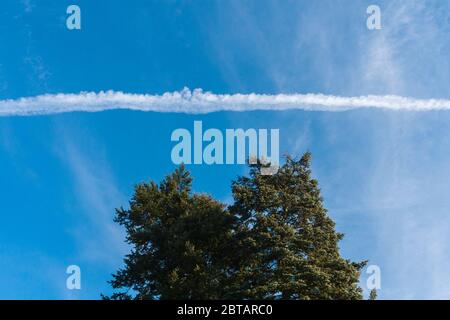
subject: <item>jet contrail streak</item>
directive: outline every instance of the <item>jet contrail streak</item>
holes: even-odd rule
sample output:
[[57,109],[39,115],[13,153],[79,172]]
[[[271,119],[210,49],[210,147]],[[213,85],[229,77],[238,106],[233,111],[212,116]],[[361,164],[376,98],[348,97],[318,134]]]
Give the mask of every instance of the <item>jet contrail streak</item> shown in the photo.
[[274,95],[266,94],[216,94],[209,92],[205,92],[200,89],[190,90],[185,88],[181,91],[171,92],[160,95],[138,94],[131,94],[111,91],[95,93],[91,92],[84,92],[77,94],[48,94],[32,97],[4,100],[0,100],[0,116],[24,116],[41,115],[72,112],[98,112],[107,110],[120,109],[174,113],[201,114],[222,111],[286,110],[327,111],[337,112],[365,108],[420,111],[439,110],[450,110],[450,100],[442,99],[419,99],[397,96],[378,96],[374,95],[354,97],[349,97],[319,94],[278,94]]

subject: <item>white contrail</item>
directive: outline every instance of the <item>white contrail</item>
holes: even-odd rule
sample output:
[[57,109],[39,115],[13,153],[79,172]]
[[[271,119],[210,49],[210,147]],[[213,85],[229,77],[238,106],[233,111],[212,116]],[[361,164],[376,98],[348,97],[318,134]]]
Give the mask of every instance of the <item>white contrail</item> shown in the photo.
[[198,89],[191,91],[185,88],[181,91],[166,93],[161,95],[131,94],[111,91],[95,93],[89,92],[84,92],[77,94],[49,94],[33,97],[5,100],[0,100],[0,116],[21,116],[40,115],[71,112],[96,112],[117,109],[123,109],[158,112],[181,113],[201,114],[222,111],[280,110],[335,111],[343,111],[364,108],[372,108],[398,110],[424,111],[431,110],[450,110],[450,100],[442,99],[418,99],[396,96],[372,96],[348,97],[318,94],[215,94]]

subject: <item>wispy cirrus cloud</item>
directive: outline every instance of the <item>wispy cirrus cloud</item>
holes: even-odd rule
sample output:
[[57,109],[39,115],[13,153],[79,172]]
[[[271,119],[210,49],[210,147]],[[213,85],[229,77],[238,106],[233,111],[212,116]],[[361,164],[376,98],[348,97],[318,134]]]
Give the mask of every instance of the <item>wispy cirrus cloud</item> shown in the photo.
[[108,162],[104,159],[95,154],[80,150],[79,146],[74,142],[69,130],[58,127],[58,133],[63,137],[59,142],[57,151],[63,161],[71,173],[73,178],[75,196],[81,204],[85,214],[79,218],[86,223],[74,230],[76,239],[81,248],[80,261],[99,261],[105,265],[116,266],[121,257],[127,251],[127,245],[123,242],[124,236],[123,232],[120,227],[113,222],[114,208],[125,202],[124,197],[120,192],[117,187],[113,176],[109,169]]

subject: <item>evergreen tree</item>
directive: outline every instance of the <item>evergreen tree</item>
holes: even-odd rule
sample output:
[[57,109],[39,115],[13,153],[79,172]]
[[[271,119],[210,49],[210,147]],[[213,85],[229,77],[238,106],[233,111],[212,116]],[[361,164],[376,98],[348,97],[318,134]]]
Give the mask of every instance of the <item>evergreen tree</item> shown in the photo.
[[192,178],[182,165],[181,167],[163,181],[160,186],[154,183],[141,183],[135,187],[135,193],[130,203],[130,209],[117,209],[116,222],[124,226],[127,232],[127,242],[132,245],[132,252],[125,257],[125,268],[118,271],[111,282],[112,287],[123,291],[112,295],[111,299],[217,299],[222,297],[224,291],[226,259],[222,253],[230,251],[228,247],[232,228],[232,218],[223,205],[205,195],[191,195]]
[[318,182],[311,177],[310,164],[311,155],[307,152],[298,162],[288,156],[285,163],[275,175],[261,175],[261,163],[251,166],[250,177],[242,177],[233,183],[234,204],[230,208],[231,213],[238,219],[238,243],[239,250],[235,251],[238,256],[238,270],[234,276],[239,298],[265,299],[362,299],[362,292],[358,285],[360,271],[366,262],[356,263],[342,259],[337,244],[344,236],[335,231],[335,225],[328,215],[323,205]]
[[376,289],[373,289],[370,291],[369,300],[377,300],[377,291]]

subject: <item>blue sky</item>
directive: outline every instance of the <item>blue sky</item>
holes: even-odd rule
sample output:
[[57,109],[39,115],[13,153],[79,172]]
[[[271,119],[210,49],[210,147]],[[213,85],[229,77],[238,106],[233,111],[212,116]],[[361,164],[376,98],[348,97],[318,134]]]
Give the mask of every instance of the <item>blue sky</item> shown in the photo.
[[[97,113],[69,113],[28,117],[0,117],[0,298],[94,299],[110,291],[106,282],[121,263],[127,248],[123,241],[123,231],[112,222],[115,207],[126,205],[135,183],[152,179],[158,181],[173,170],[170,135],[177,128],[192,128],[194,120],[202,120],[204,128],[280,128],[280,152],[298,155],[312,150],[314,175],[319,179],[326,205],[339,230],[347,234],[340,247],[344,256],[355,260],[368,259],[382,269],[382,287],[378,297],[386,299],[450,298],[450,234],[450,112],[443,110],[423,112],[362,109],[344,112],[273,111],[225,112],[197,115],[116,110]],[[378,95],[399,95],[423,99],[450,99],[449,22],[450,3],[443,1],[353,1],[336,0],[304,1],[233,0],[189,1],[94,1],[4,0],[0,12],[0,100],[48,94],[111,90],[143,94],[160,94],[188,87],[219,93],[318,93],[343,96]],[[245,171],[245,167],[236,166],[189,166],[195,179],[195,190],[210,193],[224,201],[230,201],[230,181]],[[66,267],[72,264],[80,265],[82,273],[82,291],[66,290]],[[66,9],[72,3],[81,7],[82,30],[69,31],[66,27]],[[379,4],[382,14],[382,30],[366,29],[366,8],[371,4]]]

